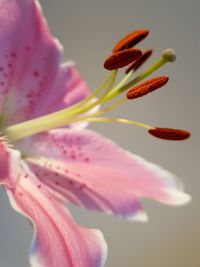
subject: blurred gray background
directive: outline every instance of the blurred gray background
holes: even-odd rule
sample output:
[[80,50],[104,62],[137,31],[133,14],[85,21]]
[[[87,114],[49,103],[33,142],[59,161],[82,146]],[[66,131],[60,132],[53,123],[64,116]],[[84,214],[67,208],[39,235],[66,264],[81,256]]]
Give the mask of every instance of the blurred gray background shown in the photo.
[[[137,28],[147,28],[151,29],[151,35],[142,43],[141,48],[154,48],[154,54],[150,62],[156,59],[164,48],[170,47],[175,49],[177,53],[177,62],[166,66],[156,74],[166,74],[170,76],[170,81],[166,87],[158,92],[133,102],[116,111],[111,115],[134,119],[154,125],[189,129],[192,133],[192,138],[188,141],[178,143],[161,141],[150,137],[143,130],[129,126],[102,124],[96,124],[89,126],[119,143],[122,147],[142,156],[172,171],[183,179],[187,192],[192,195],[193,200],[189,205],[178,208],[164,206],[148,200],[143,201],[150,219],[148,223],[142,224],[135,222],[129,222],[101,214],[93,213],[75,208],[70,209],[78,222],[86,226],[98,228],[102,230],[108,243],[109,251],[106,267],[200,267],[200,177],[199,173],[200,161],[199,143],[200,133],[199,115],[200,87],[199,83],[200,71],[200,0],[100,0],[42,0],[41,3],[52,33],[59,38],[65,49],[63,60],[74,59],[82,75],[87,81],[92,91],[101,82],[106,73],[102,67],[103,61],[109,54],[114,43],[125,34]],[[5,192],[1,189],[0,196],[0,267],[28,267],[28,250],[32,234],[32,230],[24,218],[14,212],[9,205]]]

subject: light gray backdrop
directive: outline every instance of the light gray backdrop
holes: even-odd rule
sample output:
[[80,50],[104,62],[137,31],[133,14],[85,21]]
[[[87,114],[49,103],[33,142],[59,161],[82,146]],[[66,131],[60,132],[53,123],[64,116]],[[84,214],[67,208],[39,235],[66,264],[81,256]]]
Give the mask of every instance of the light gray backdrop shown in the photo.
[[[43,9],[53,34],[59,38],[65,48],[64,60],[74,59],[82,75],[87,81],[91,89],[95,88],[105,76],[105,72],[102,67],[102,63],[116,40],[128,32],[138,28],[148,28],[152,31],[150,36],[140,47],[155,48],[154,59],[158,56],[161,50],[168,47],[174,48],[177,52],[177,62],[164,67],[158,74],[166,74],[170,75],[170,81],[165,89],[128,105],[122,109],[114,112],[113,115],[125,117],[161,126],[191,129],[192,137],[189,141],[179,143],[159,141],[150,137],[142,130],[133,127],[103,124],[99,125],[91,125],[91,127],[117,142],[123,147],[161,165],[166,168],[178,174],[184,180],[187,192],[193,196],[193,202],[187,206],[177,208],[167,207],[151,201],[143,201],[150,218],[150,222],[146,224],[128,222],[100,214],[96,214],[72,208],[72,212],[79,223],[92,227],[101,228],[109,245],[109,254],[106,267],[196,267],[200,266],[200,181],[199,168],[200,164],[199,143],[200,134],[199,117],[200,85],[199,86],[200,68],[200,20],[199,16],[200,6],[200,0],[100,0],[42,0]],[[24,218],[12,211],[8,203],[5,192],[1,189],[0,203],[0,267],[28,267],[28,258],[27,253],[32,233],[29,225]]]

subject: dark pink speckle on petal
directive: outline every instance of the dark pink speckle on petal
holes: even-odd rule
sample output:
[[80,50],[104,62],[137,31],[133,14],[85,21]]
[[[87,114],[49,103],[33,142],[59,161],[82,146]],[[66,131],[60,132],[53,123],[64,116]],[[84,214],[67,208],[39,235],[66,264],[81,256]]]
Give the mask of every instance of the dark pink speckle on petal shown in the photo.
[[85,162],[90,162],[90,158],[87,157],[83,160],[85,160]]
[[39,72],[36,70],[34,70],[33,73],[34,76],[37,77],[39,76]]
[[16,57],[16,53],[15,52],[11,52],[11,55],[14,59]]

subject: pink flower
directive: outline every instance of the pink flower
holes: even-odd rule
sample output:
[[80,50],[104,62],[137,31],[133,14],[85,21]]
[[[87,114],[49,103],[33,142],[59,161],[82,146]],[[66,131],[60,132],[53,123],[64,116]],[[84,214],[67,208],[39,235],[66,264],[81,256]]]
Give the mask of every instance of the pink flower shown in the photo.
[[[69,63],[60,66],[61,46],[50,34],[37,1],[29,0],[0,0],[0,133],[0,182],[6,188],[12,206],[32,222],[35,230],[30,261],[33,266],[52,267],[96,267],[104,265],[107,249],[103,236],[98,230],[87,229],[77,225],[71,217],[64,204],[68,202],[93,210],[101,211],[136,220],[146,220],[147,216],[140,202],[139,197],[146,197],[163,203],[176,205],[183,204],[189,201],[190,197],[182,191],[182,186],[172,174],[153,164],[137,156],[118,148],[116,144],[89,130],[84,129],[86,122],[95,120],[91,112],[95,114],[100,103],[108,97],[108,93],[96,100],[95,94],[87,99],[89,92],[85,83],[80,77],[73,64]],[[104,84],[108,84],[111,91],[116,75],[115,70]],[[86,98],[82,105],[73,105]],[[103,118],[96,118],[96,122],[106,120]],[[117,119],[118,122],[130,122]],[[65,108],[65,111],[55,112]],[[111,92],[117,92],[118,88]],[[100,92],[103,87],[96,91]]]

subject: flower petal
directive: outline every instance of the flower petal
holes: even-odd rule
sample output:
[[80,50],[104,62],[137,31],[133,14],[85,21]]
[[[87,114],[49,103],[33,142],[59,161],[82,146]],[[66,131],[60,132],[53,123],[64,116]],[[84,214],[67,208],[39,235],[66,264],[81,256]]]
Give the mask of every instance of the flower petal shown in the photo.
[[107,248],[102,235],[99,231],[90,229],[83,228],[75,224],[65,207],[53,197],[49,193],[46,189],[45,185],[41,184],[34,175],[22,161],[21,169],[22,171],[20,180],[15,190],[8,190],[9,197],[14,208],[30,219],[34,226],[35,232],[31,252],[31,256],[30,260],[32,266],[53,267],[103,267],[106,256]]
[[43,182],[49,186],[53,191],[76,204],[92,209],[113,213],[122,216],[145,220],[146,218],[142,206],[139,201],[140,197],[150,198],[168,204],[183,204],[189,200],[189,196],[183,192],[174,175],[153,164],[148,162],[117,147],[114,143],[91,131],[87,130],[76,131],[71,129],[57,129],[46,133],[34,136],[21,146],[21,148],[27,156],[27,161],[29,165],[39,178]]
[[16,150],[10,149],[5,139],[0,138],[0,184],[6,185],[9,187],[14,187],[16,183],[16,179],[17,180],[20,168],[19,169],[20,159],[20,153]]
[[[88,96],[90,93],[86,84],[84,80],[82,80],[80,76],[73,63],[74,62],[69,62],[69,63],[62,65],[57,75],[56,80],[54,84],[48,94],[48,96],[43,103],[39,103],[39,107],[35,109],[34,114],[32,114],[33,117],[37,117],[57,111],[68,107],[79,102]],[[84,128],[89,124],[86,122],[79,122],[81,123],[76,123],[66,126],[72,128]],[[93,109],[93,112],[98,111]]]
[[[0,50],[0,114],[4,112],[4,124],[10,125],[48,113],[50,111],[55,111],[62,108],[66,105],[69,105],[84,98],[88,95],[88,90],[84,82],[80,79],[79,75],[71,63],[61,67],[59,66],[60,62],[62,48],[58,41],[52,37],[49,31],[45,20],[42,15],[38,0],[0,0],[0,23],[1,27],[0,34],[0,41],[1,45]],[[68,99],[66,102],[66,95],[68,95]]]
[[85,98],[89,95],[89,91],[86,84],[81,78],[72,61],[70,63],[62,65],[57,76],[56,81],[48,95],[48,97],[40,107],[36,116],[39,116],[51,113],[70,106],[80,101]]

